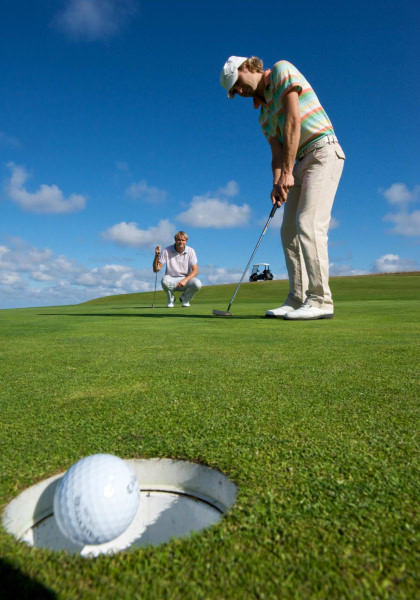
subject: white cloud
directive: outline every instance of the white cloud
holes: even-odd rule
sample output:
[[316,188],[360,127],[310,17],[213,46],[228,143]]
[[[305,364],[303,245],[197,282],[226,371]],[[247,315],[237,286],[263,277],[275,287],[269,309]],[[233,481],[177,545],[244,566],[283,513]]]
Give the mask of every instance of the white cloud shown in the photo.
[[381,257],[374,262],[374,272],[383,273],[403,272],[408,271],[412,271],[417,270],[418,266],[415,260],[401,258],[399,255],[393,254],[386,254]]
[[337,229],[339,227],[340,223],[336,218],[332,217],[331,217],[329,225],[329,230]]
[[62,255],[56,256],[49,248],[39,249],[18,238],[9,238],[8,243],[0,246],[0,308],[35,306],[47,306],[78,303],[92,299],[111,295],[149,291],[153,289],[154,277],[151,269],[139,270],[122,265],[112,264],[97,268],[89,269]]
[[4,285],[11,286],[17,284],[21,281],[21,276],[17,273],[10,272],[6,271],[0,271],[0,285]]
[[29,245],[19,238],[9,238],[10,246],[4,245],[0,246],[0,271],[30,272],[40,264],[51,259],[53,255],[52,251],[49,249],[39,249]]
[[147,291],[151,288],[149,282],[139,280],[134,277],[136,271],[130,267],[119,265],[107,265],[100,268],[95,268],[87,272],[81,273],[75,280],[76,284],[92,288],[107,288],[117,290],[118,293],[130,293]]
[[18,148],[20,145],[20,141],[16,137],[9,135],[4,132],[0,131],[0,145],[10,146],[13,147]]
[[250,207],[246,204],[239,206],[220,199],[201,196],[194,197],[188,210],[179,214],[177,219],[186,224],[193,227],[204,228],[213,228],[220,229],[245,226],[248,223],[250,215]]
[[233,197],[239,194],[239,187],[238,183],[232,180],[228,182],[226,186],[224,188],[220,188],[216,193],[216,195],[220,195],[229,197]]
[[51,281],[55,278],[47,271],[49,270],[47,266],[42,264],[40,266],[39,264],[39,269],[37,270],[32,271],[31,276],[35,281]]
[[132,0],[65,0],[63,8],[56,16],[53,21],[53,25],[60,31],[74,39],[82,39],[90,41],[102,40],[106,40],[116,35],[121,31],[128,21],[137,11],[137,4]]
[[[214,267],[213,265],[200,265],[199,269],[200,271],[200,277],[207,283],[211,285],[226,284],[233,283],[238,284],[243,275],[243,267],[241,271],[237,268]],[[287,279],[287,273],[281,273],[279,274],[273,273],[273,280]],[[248,282],[251,271],[251,267],[245,275],[243,281]]]
[[387,189],[382,192],[385,197],[391,205],[398,206],[406,206],[408,203],[417,201],[420,197],[420,185],[416,185],[411,192],[404,183],[394,183]]
[[409,212],[408,207],[410,203],[417,202],[420,198],[420,186],[416,185],[411,192],[404,183],[395,183],[382,192],[390,205],[394,208],[395,212],[391,212],[386,214],[383,219],[386,222],[394,223],[394,227],[387,232],[408,237],[420,236],[420,211],[416,210]]
[[360,269],[354,269],[351,265],[343,263],[344,264],[334,263],[330,263],[329,270],[330,276],[347,276],[364,275],[369,273],[368,271]]
[[116,167],[118,171],[126,172],[126,173],[130,171],[130,168],[127,162],[125,161],[116,161]]
[[126,190],[126,194],[134,199],[146,200],[144,201],[154,204],[162,203],[166,200],[167,192],[152,186],[148,186],[146,180],[141,181],[136,183],[132,183]]
[[113,242],[121,246],[126,246],[138,248],[153,248],[158,244],[166,244],[172,241],[176,231],[174,226],[169,220],[165,219],[160,221],[157,227],[151,227],[146,230],[142,230],[137,227],[137,223],[133,222],[130,223],[122,222],[111,227],[101,234],[104,240]]
[[394,223],[394,227],[388,232],[390,233],[402,235],[408,237],[420,236],[420,210],[417,210],[410,213],[405,211],[403,211],[396,213],[389,213],[384,217],[383,221]]
[[213,228],[218,229],[240,227],[248,224],[251,212],[250,207],[246,204],[240,206],[235,204],[231,204],[227,198],[233,197],[239,194],[239,185],[233,180],[227,183],[225,187],[218,189],[214,194],[210,193],[198,196],[194,196],[187,210],[179,214],[176,218],[180,221],[190,226],[200,228]]
[[47,214],[47,213],[66,214],[76,212],[85,208],[86,201],[82,195],[72,194],[67,200],[63,195],[62,191],[55,185],[50,185],[42,184],[36,192],[31,193],[26,190],[25,185],[29,175],[24,167],[18,166],[13,163],[8,163],[8,166],[12,173],[9,182],[6,187],[6,192],[9,198],[23,209],[28,212]]
[[215,267],[212,265],[199,266],[200,273],[199,277],[204,278],[210,284],[217,284],[238,283],[243,273],[236,269],[229,269],[222,267]]

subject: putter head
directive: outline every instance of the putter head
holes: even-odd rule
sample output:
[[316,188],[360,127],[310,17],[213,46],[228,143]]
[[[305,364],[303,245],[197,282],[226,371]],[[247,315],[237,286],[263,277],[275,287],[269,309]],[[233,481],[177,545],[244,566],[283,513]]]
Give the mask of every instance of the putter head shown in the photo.
[[228,311],[213,310],[213,314],[219,316],[232,316],[232,313]]

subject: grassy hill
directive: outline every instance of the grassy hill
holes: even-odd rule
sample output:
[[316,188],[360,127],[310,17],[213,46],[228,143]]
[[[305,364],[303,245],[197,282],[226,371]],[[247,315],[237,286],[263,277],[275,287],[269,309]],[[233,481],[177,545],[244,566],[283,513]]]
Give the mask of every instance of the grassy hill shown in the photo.
[[[379,299],[384,300],[403,297],[407,299],[417,299],[420,287],[420,272],[407,272],[383,275],[370,275],[347,277],[330,277],[330,286],[335,300]],[[243,300],[259,300],[263,303],[282,302],[288,291],[288,282],[284,280],[265,282],[261,281],[250,283],[246,281],[241,284],[235,302]],[[229,302],[237,286],[236,282],[235,284],[204,286],[193,302],[201,305],[210,302]],[[83,303],[83,305],[106,304],[116,304],[123,305],[137,303],[146,305],[153,302],[154,292],[146,292],[103,297]],[[166,305],[166,296],[157,282],[156,302],[162,306]]]
[[114,599],[242,599],[246,598],[317,599],[412,599],[418,595],[419,514],[418,441],[420,274],[337,278],[331,278],[336,317],[332,320],[296,323],[262,318],[266,309],[280,305],[287,291],[287,281],[243,283],[232,307],[233,319],[212,316],[213,308],[225,310],[237,285],[205,286],[190,308],[166,309],[165,293],[158,290],[152,310],[153,292],[103,298],[79,305],[0,311],[1,352],[0,441],[2,452],[0,511],[25,488],[67,468],[82,456],[105,451],[125,458],[171,457],[200,462],[226,473],[238,486],[237,501],[217,525],[200,533],[159,546],[90,559],[28,547],[0,529],[0,571],[2,598]]

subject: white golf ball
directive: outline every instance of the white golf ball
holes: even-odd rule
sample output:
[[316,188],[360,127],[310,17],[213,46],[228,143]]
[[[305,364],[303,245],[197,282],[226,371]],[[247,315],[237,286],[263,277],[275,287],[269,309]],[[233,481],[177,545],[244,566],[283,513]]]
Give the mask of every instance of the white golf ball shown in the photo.
[[134,472],[126,462],[120,458],[110,454],[96,454],[81,459],[68,470],[58,484],[55,492],[53,506],[55,520],[62,533],[74,542],[86,545],[95,545],[107,542],[119,536],[128,528],[135,516],[139,505],[140,491],[138,482]]

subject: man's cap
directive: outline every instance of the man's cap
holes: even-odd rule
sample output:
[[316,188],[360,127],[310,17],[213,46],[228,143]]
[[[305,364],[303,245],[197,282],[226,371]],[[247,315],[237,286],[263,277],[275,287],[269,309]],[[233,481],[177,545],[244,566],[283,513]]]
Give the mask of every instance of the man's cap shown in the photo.
[[224,65],[220,75],[220,82],[223,87],[227,90],[228,94],[228,98],[233,99],[235,95],[229,92],[229,91],[233,86],[236,82],[238,78],[238,68],[248,59],[245,57],[231,56]]

